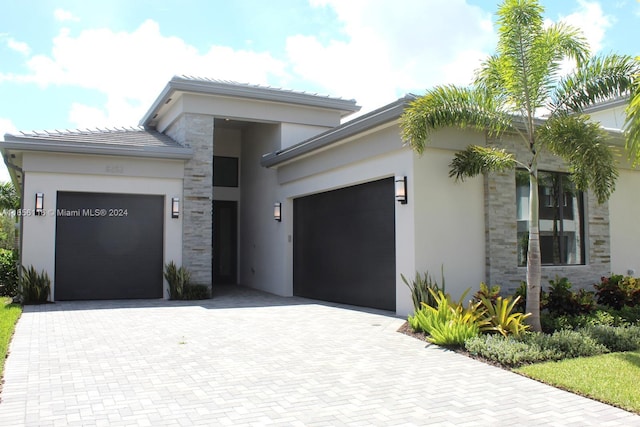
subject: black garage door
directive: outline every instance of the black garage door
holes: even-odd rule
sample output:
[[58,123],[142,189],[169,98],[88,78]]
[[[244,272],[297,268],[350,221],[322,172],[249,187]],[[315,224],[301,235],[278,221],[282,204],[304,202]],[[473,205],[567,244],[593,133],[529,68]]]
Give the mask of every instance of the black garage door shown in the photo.
[[55,283],[55,300],[115,299],[138,298],[162,298],[163,241],[164,196],[74,192],[57,192]]
[[310,298],[395,311],[395,215],[393,178],[391,178],[300,198],[294,200],[294,294]]

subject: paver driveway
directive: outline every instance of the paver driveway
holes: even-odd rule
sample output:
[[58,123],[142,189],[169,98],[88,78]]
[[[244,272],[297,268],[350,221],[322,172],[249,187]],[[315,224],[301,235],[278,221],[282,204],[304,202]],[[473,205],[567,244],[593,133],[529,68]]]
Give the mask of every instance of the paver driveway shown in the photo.
[[0,408],[0,426],[94,425],[188,426],[193,425],[443,425],[640,425],[640,417],[612,407],[567,393],[424,343],[396,332],[403,320],[381,312],[364,312],[298,298],[281,298],[240,288],[219,293],[213,300],[197,303],[154,301],[69,302],[27,307],[19,322],[6,366],[5,381]]

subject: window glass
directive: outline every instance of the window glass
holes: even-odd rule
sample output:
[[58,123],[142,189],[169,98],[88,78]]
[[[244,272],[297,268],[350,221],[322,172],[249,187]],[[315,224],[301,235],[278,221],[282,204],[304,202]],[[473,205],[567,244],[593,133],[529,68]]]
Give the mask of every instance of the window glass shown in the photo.
[[238,158],[232,157],[228,157],[214,156],[213,161],[213,185],[221,187],[238,187]]
[[[539,215],[539,220],[541,259],[543,265],[569,265],[584,264],[584,207],[583,194],[577,190],[567,174],[562,173],[541,171],[538,175]],[[519,169],[516,174],[516,185],[518,260],[518,265],[522,266],[526,265],[529,223],[529,179],[528,172]]]

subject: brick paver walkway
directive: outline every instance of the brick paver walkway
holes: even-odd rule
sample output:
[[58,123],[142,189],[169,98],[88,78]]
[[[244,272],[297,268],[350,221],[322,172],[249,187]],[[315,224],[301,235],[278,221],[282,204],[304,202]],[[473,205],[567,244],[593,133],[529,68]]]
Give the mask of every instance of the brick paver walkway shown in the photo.
[[241,289],[217,295],[213,300],[197,303],[152,301],[69,302],[27,307],[18,325],[7,362],[0,406],[0,426],[94,426],[280,425],[284,426],[393,425],[560,425],[586,426],[640,425],[640,416],[562,391],[424,343],[396,332],[403,321],[381,312],[363,312],[297,298],[283,298]]

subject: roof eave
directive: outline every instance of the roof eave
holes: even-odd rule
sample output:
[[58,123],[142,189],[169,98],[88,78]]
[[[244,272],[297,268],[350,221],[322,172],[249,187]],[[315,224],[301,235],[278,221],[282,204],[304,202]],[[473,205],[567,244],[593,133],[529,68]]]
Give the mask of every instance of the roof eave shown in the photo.
[[269,168],[280,165],[289,161],[360,133],[399,119],[407,104],[416,98],[414,95],[408,95],[378,109],[343,124],[337,127],[285,149],[263,155],[261,162],[262,167]]
[[21,139],[11,135],[5,135],[5,141],[0,141],[0,149],[6,149],[18,151],[45,152],[100,155],[124,156],[182,160],[187,160],[193,157],[193,150],[189,148],[151,147],[130,146],[126,147],[119,146],[113,147],[103,145],[93,144],[64,143],[59,141],[54,142],[30,139],[29,140]]
[[209,81],[194,80],[174,76],[168,83],[139,123],[142,126],[150,126],[164,104],[177,92],[181,92],[242,98],[262,101],[286,103],[335,110],[340,112],[341,117],[345,117],[353,113],[360,111],[361,107],[357,105],[355,100],[349,100],[315,95],[287,90],[256,86]]
[[155,118],[158,111],[167,101],[173,94],[174,90],[171,86],[171,80],[165,86],[162,91],[153,103],[151,107],[145,114],[138,124],[141,126],[146,127],[150,126],[151,121]]

